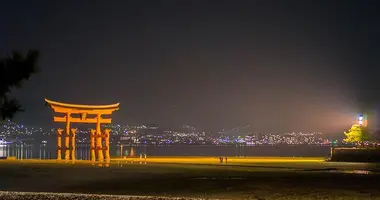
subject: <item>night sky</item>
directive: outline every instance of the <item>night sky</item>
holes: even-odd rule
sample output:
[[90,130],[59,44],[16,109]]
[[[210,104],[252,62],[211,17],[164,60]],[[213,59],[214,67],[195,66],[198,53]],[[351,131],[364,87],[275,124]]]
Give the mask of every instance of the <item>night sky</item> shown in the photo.
[[51,126],[53,112],[44,105],[44,98],[64,102],[82,104],[108,104],[120,102],[122,108],[113,115],[114,122],[124,124],[154,123],[166,127],[174,127],[184,124],[193,125],[207,131],[218,131],[224,128],[228,129],[240,125],[251,124],[253,131],[306,131],[341,132],[353,122],[359,113],[365,111],[371,114],[369,124],[373,126],[378,123],[372,115],[380,106],[380,66],[379,60],[380,14],[377,1],[322,0],[318,1],[292,0],[286,1],[264,0],[260,1],[182,0],[123,1],[119,0],[65,1],[24,1],[10,0],[0,2],[0,55],[4,56],[13,50],[25,51],[33,47],[41,51],[40,71],[15,94],[20,99],[27,111],[17,115],[16,121],[35,126]]

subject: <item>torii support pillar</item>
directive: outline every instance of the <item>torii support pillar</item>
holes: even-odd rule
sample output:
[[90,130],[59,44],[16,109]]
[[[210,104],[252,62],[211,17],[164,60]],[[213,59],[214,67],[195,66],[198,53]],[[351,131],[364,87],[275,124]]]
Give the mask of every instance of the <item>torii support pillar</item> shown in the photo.
[[70,134],[71,136],[70,131],[70,115],[72,114],[68,113],[67,112],[66,119],[66,125],[65,142],[65,160],[70,160]]
[[95,129],[91,129],[90,132],[90,160],[94,162],[95,160],[96,162],[95,150],[96,146],[95,148],[95,144],[96,130]]
[[105,161],[108,163],[110,162],[110,129],[105,129],[104,132],[105,147],[104,148]]
[[96,143],[97,157],[98,161],[102,161],[104,160],[102,144],[102,135],[100,127],[101,114],[98,114],[97,117],[96,135]]
[[71,137],[71,160],[73,160],[73,162],[76,158],[75,154],[76,148],[76,142],[75,137],[76,139],[75,135],[76,136],[77,129],[71,129],[72,134]]
[[61,160],[62,158],[62,153],[61,155],[62,149],[62,137],[63,129],[57,129],[57,160]]

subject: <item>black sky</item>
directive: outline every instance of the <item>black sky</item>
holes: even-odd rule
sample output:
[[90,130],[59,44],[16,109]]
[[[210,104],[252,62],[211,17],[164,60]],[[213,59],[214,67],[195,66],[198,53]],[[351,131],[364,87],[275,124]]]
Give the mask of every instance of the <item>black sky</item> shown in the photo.
[[[12,50],[26,50],[34,47],[41,51],[41,72],[26,83],[24,88],[16,93],[26,108],[26,112],[18,115],[17,121],[32,125],[51,125],[52,113],[44,104],[43,98],[78,104],[106,104],[120,102],[122,107],[114,116],[114,122],[123,124],[156,123],[162,126],[176,126],[182,124],[194,125],[203,129],[213,131],[250,123],[255,131],[315,131],[334,132],[348,127],[360,111],[375,113],[380,99],[379,62],[380,11],[377,1],[330,1],[277,1],[271,0],[253,1],[194,0],[188,1],[169,0],[139,1],[94,1],[20,1],[2,1],[0,8],[0,55],[5,55]],[[375,124],[375,119],[369,123]]]

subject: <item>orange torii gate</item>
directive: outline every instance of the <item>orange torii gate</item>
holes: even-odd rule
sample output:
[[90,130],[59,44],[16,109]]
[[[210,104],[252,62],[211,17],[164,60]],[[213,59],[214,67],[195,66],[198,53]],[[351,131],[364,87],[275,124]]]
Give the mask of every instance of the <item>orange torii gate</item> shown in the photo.
[[[109,145],[110,129],[105,129],[103,134],[102,134],[100,126],[103,123],[111,123],[112,118],[102,118],[102,115],[111,115],[113,111],[119,110],[119,103],[110,105],[82,105],[62,103],[49,100],[45,99],[46,103],[52,108],[55,113],[60,113],[65,115],[60,117],[54,116],[54,122],[61,122],[66,123],[65,134],[63,134],[63,129],[58,129],[57,138],[57,159],[60,160],[62,159],[62,150],[64,150],[64,160],[75,160],[75,137],[77,129],[72,129],[70,134],[70,123],[92,123],[96,124],[96,129],[90,129],[90,147],[91,145],[90,153],[91,161],[104,161],[109,162],[110,160]],[[64,136],[64,147],[62,147],[62,140]],[[104,140],[104,148],[103,144],[102,137]],[[71,147],[70,144],[70,138],[71,140]],[[75,117],[76,114],[79,117]]]

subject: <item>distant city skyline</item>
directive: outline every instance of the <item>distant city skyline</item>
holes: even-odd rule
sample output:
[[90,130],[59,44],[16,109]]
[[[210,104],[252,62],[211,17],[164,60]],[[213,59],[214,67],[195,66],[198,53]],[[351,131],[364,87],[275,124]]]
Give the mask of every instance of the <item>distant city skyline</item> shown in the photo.
[[[157,126],[151,127],[142,125],[138,126],[118,125],[109,124],[103,127],[111,129],[111,143],[114,145],[124,143],[138,145],[174,145],[178,144],[195,145],[218,145],[229,144],[252,145],[258,145],[285,144],[290,145],[295,144],[318,145],[327,145],[331,144],[331,138],[329,139],[322,132],[293,132],[273,133],[241,131],[242,132],[220,132],[212,134],[208,132],[193,130],[183,126],[181,130],[161,129]],[[41,143],[46,144],[56,140],[57,128],[51,128],[45,129],[38,127],[27,127],[8,120],[0,123],[0,140],[4,142],[21,142],[25,140],[34,143]],[[79,143],[89,143],[90,128],[81,128],[77,130],[76,141]],[[237,127],[232,131],[239,131]]]
[[[184,124],[171,127],[163,127],[158,125],[160,124],[150,124],[146,123],[140,124],[122,124],[113,123],[109,124],[102,124],[101,127],[118,126],[136,128],[136,127],[150,129],[157,129],[157,128],[165,130],[173,130],[186,129],[195,131],[199,132],[206,132],[221,133],[238,132],[241,130],[251,131],[256,132],[261,132],[259,131],[254,131],[254,128],[249,125],[238,125],[234,127],[228,127],[219,129],[221,130],[211,131],[203,130],[198,128],[194,126]],[[54,123],[50,126],[42,126],[26,124],[20,123],[14,120],[5,120],[4,123],[9,122],[18,124],[20,126],[31,128],[35,128],[52,129],[61,128],[65,125]],[[75,124],[74,122],[73,128],[82,128],[87,129],[94,128],[94,127],[88,124]],[[272,132],[275,133],[289,133],[289,131],[279,131],[280,132]],[[317,130],[308,130],[310,131],[305,131],[308,132],[321,132]],[[295,131],[290,131],[291,132],[303,132],[301,131],[293,130]],[[156,128],[151,128],[154,127]]]

